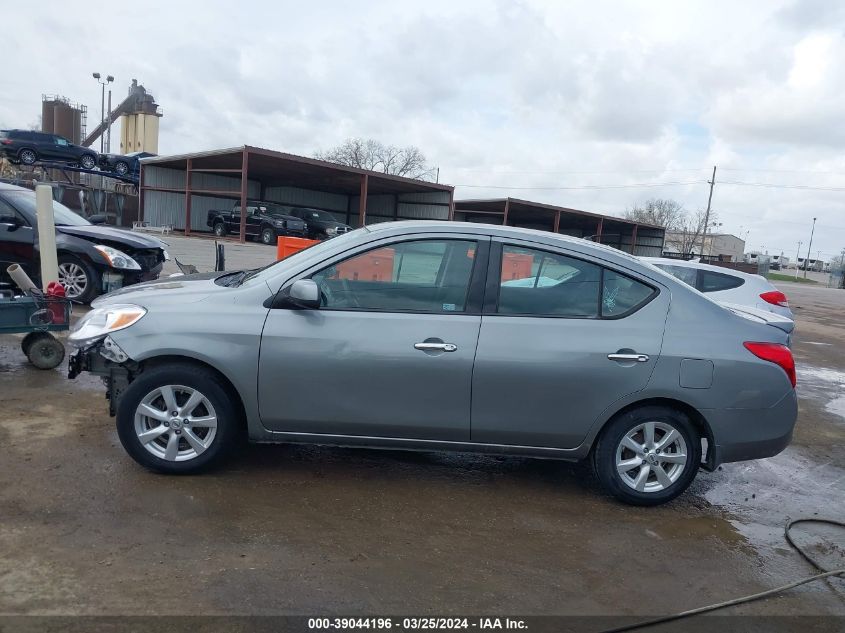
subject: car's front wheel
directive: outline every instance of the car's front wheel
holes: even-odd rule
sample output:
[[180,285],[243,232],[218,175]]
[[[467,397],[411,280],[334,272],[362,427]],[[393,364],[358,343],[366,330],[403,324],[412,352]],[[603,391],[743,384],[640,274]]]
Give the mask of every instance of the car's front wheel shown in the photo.
[[270,228],[265,228],[261,234],[261,242],[267,245],[271,245],[275,243],[276,239],[276,234],[274,230]]
[[124,161],[120,161],[115,164],[114,170],[117,174],[122,175],[126,175],[129,170],[127,163],[123,162]]
[[650,506],[668,502],[684,492],[696,475],[701,459],[701,441],[698,431],[687,415],[675,409],[659,406],[644,406],[627,412],[617,417],[606,426],[593,452],[593,463],[596,474],[605,489],[616,498],[633,505]]
[[86,154],[81,157],[79,162],[82,168],[89,170],[93,169],[96,165],[96,159],[91,155]]
[[216,237],[222,237],[226,235],[227,231],[224,222],[218,222],[214,224],[213,231]]
[[218,375],[208,368],[187,363],[158,366],[143,372],[130,385],[121,397],[118,405],[116,424],[121,443],[130,456],[141,465],[158,472],[173,474],[192,474],[220,462],[234,445],[238,434],[238,412],[229,389]]
[[58,257],[58,267],[59,281],[65,289],[66,298],[86,304],[91,302],[100,292],[99,281],[95,269],[88,263],[72,255],[63,254]]

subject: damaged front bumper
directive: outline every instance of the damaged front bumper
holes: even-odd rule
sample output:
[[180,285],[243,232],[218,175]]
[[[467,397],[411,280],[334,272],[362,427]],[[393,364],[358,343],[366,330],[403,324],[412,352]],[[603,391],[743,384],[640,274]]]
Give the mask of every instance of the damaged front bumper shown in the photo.
[[101,377],[106,387],[106,397],[109,401],[109,409],[111,417],[115,415],[120,397],[129,384],[140,371],[140,365],[131,359],[110,336],[106,337],[77,350],[70,355],[68,362],[68,379],[74,379],[84,371]]

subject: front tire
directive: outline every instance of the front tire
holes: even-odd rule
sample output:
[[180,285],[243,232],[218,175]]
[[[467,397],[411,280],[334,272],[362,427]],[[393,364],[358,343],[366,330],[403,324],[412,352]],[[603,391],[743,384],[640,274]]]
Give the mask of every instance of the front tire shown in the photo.
[[227,231],[224,222],[218,222],[214,224],[213,231],[216,237],[224,237],[227,233]]
[[627,412],[615,418],[605,427],[593,451],[593,465],[597,477],[607,492],[625,503],[640,506],[652,506],[668,502],[684,492],[694,479],[701,461],[701,438],[693,423],[684,413],[668,407],[656,406],[644,406]]
[[115,164],[114,170],[117,174],[122,176],[127,174],[129,170],[127,163],[123,162],[124,161],[120,161]]
[[96,161],[94,157],[86,154],[80,158],[80,163],[81,167],[88,170],[92,170],[96,165]]
[[101,293],[98,276],[95,269],[89,264],[81,259],[69,254],[61,254],[58,259],[59,280],[65,289],[66,298],[85,304],[89,303]]
[[267,245],[271,245],[275,243],[276,239],[276,234],[274,230],[269,228],[265,228],[261,234],[261,242]]
[[116,419],[117,431],[123,447],[136,462],[153,471],[170,474],[193,474],[219,464],[234,446],[238,435],[238,410],[234,404],[235,398],[221,378],[213,370],[188,363],[178,363],[154,367],[144,372],[132,382],[119,401]]

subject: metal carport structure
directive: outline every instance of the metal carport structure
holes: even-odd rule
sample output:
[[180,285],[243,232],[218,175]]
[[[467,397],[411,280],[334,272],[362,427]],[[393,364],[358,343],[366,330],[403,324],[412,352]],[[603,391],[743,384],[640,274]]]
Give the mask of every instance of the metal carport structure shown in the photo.
[[245,241],[247,200],[259,200],[328,211],[341,221],[354,226],[400,219],[451,219],[453,215],[454,187],[340,165],[306,157],[246,145],[241,147],[146,159],[142,161],[139,190],[142,219],[156,225],[168,224],[188,235],[193,231],[206,231],[205,220],[209,209],[223,207],[239,200],[241,206],[240,241]]
[[454,220],[481,222],[538,229],[592,240],[640,256],[662,256],[665,228],[658,226],[635,222],[616,217],[569,208],[508,197],[495,199],[456,200],[455,205]]

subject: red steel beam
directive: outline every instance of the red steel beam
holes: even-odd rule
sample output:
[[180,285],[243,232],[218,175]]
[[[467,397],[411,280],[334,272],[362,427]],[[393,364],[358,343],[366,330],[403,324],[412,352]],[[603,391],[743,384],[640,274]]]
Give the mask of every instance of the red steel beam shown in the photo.
[[192,199],[192,193],[191,189],[192,179],[192,159],[188,158],[187,161],[186,177],[185,196],[185,211],[186,209],[185,222],[184,235],[189,236],[191,232],[191,221]]
[[145,187],[144,183],[145,169],[142,163],[140,167],[139,182],[139,195],[138,218],[139,222],[144,220],[144,215]]
[[359,210],[359,218],[360,226],[366,226],[366,208],[368,192],[368,174],[362,174],[360,191]]
[[239,238],[240,243],[245,243],[246,239],[246,219],[247,205],[248,183],[248,175],[249,153],[244,147],[242,159],[241,180],[240,202],[241,212]]
[[559,228],[561,216],[561,212],[562,211],[558,210],[555,215],[554,222],[553,230],[556,234],[557,233],[559,232]]
[[505,204],[502,224],[503,226],[507,226],[507,222],[508,218],[510,203],[510,198],[505,199]]
[[601,243],[601,240],[603,228],[603,219],[600,219],[597,226],[596,235],[596,239],[595,240],[597,243]]
[[638,229],[638,224],[635,224],[633,230],[632,235],[631,254],[634,255],[636,246]]
[[449,194],[448,213],[448,221],[454,221],[455,208],[454,197],[454,190],[450,190]]

